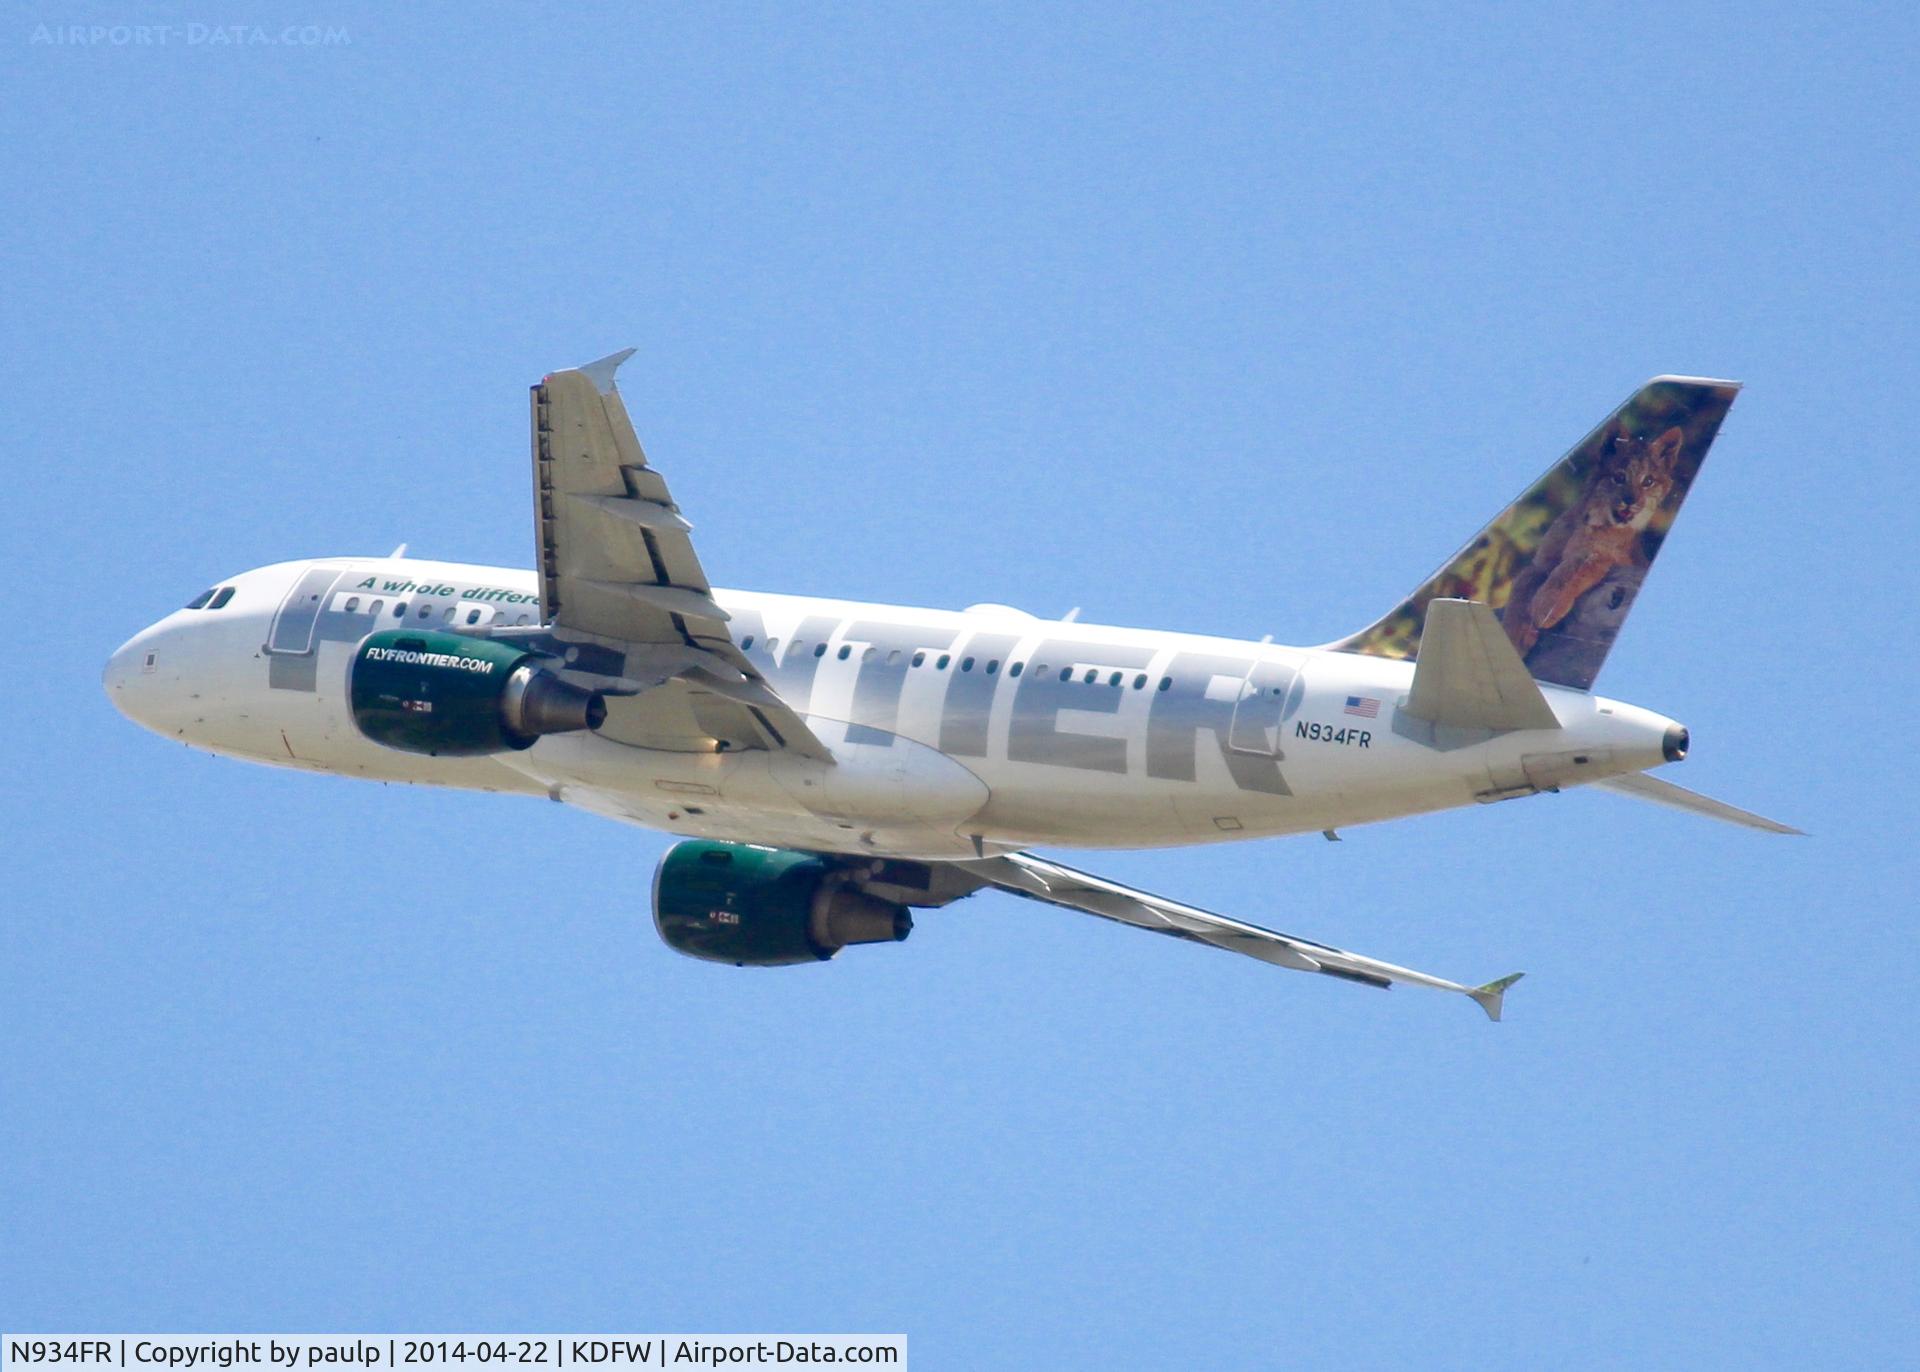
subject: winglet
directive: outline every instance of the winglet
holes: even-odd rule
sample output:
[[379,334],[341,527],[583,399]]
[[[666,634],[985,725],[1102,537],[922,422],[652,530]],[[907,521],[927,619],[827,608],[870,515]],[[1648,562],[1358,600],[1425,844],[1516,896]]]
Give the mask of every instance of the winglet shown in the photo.
[[1491,1021],[1500,1022],[1503,998],[1506,991],[1523,977],[1525,973],[1515,973],[1470,990],[1466,993],[1473,998],[1486,1013]]
[[615,374],[621,365],[636,352],[636,348],[628,348],[576,368],[592,382],[598,393],[604,396],[613,392]]

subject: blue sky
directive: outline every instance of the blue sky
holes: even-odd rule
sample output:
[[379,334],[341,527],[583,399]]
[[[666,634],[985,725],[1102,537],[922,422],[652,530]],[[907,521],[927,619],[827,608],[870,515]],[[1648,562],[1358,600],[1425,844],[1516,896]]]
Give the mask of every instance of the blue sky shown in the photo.
[[[919,1367],[1889,1366],[1913,1357],[1916,1249],[1913,688],[1916,360],[1914,15],[1905,7],[1337,7],[572,5],[563,13],[341,2],[223,8],[16,6],[1,31],[13,514],[0,533],[16,608],[0,979],[0,1325],[17,1330],[904,1330]],[[1550,797],[1313,839],[1091,859],[1115,877],[1397,961],[1475,980],[1526,968],[1498,1028],[1452,998],[1306,979],[998,897],[925,916],[911,942],[789,972],[739,973],[673,957],[651,932],[647,882],[664,840],[549,805],[282,774],[167,746],[112,713],[97,675],[113,646],[224,573],[289,557],[388,551],[521,566],[530,561],[524,387],[545,371],[632,344],[628,402],[721,584],[957,607],[983,599],[1114,622],[1318,643],[1369,622],[1648,375],[1678,370],[1748,383],[1598,688],[1684,719],[1697,741],[1682,781],[1814,831],[1778,841],[1596,794]],[[337,25],[344,44],[35,42],[37,23]]]

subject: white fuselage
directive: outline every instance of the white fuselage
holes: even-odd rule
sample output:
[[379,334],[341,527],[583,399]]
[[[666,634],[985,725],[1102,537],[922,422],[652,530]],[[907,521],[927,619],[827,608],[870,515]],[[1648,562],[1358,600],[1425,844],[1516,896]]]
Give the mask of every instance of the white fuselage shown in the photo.
[[785,751],[681,751],[622,742],[619,697],[601,731],[547,736],[526,750],[483,757],[430,757],[390,750],[361,735],[347,706],[348,669],[357,643],[376,629],[421,626],[467,633],[538,623],[535,576],[529,571],[404,559],[337,559],[276,564],[222,582],[234,592],[220,607],[179,610],[134,637],[109,662],[104,683],[117,708],[156,733],[247,760],[372,779],[539,795],[670,833],[823,851],[940,859],[1045,845],[1143,848],[1321,831],[1590,781],[1660,765],[1672,720],[1580,691],[1543,688],[1561,728],[1437,739],[1401,712],[1415,668],[1398,660],[1193,635],[1047,620],[995,605],[954,612],[780,595],[716,591],[736,644],[835,756],[828,764]]

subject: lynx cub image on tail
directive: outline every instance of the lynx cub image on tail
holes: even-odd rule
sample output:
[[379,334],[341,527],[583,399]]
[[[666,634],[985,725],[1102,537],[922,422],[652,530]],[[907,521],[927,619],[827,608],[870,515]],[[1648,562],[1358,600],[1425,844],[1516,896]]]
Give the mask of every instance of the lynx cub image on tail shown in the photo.
[[[533,570],[389,557],[340,556],[283,562],[225,577],[121,646],[104,669],[105,692],[122,713],[154,733],[218,753],[288,768],[537,797],[679,836],[653,874],[654,925],[668,946],[700,959],[760,967],[827,961],[848,945],[905,940],[913,915],[991,889],[1308,972],[1382,988],[1404,982],[1465,994],[1496,1021],[1516,974],[1478,985],[1455,982],[1134,889],[1037,855],[1035,848],[1143,848],[1304,834],[1586,785],[1770,833],[1799,832],[1651,775],[1688,754],[1689,731],[1665,716],[1591,691],[1737,392],[1735,383],[1664,375],[1645,384],[1415,590],[1368,628],[1316,648],[1042,618],[995,603],[955,611],[714,588],[664,477],[643,451],[614,378],[630,351],[545,377],[530,390]],[[759,500],[716,518],[763,519]]]

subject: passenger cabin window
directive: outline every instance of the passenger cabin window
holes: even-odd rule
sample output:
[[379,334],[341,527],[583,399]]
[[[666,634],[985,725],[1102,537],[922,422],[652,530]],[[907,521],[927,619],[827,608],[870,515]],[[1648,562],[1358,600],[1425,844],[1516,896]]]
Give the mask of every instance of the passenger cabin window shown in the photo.
[[349,597],[345,603],[344,610],[349,613],[357,612],[359,605],[359,597]]
[[211,610],[217,610],[225,607],[233,599],[235,588],[228,586],[220,589],[209,603],[207,608]]
[[962,672],[970,672],[973,668],[975,661],[973,657],[970,656],[963,659],[961,665]]
[[895,665],[900,661],[902,654],[900,649],[895,649],[889,651],[886,661],[888,665]]
[[479,609],[474,609],[469,611],[466,621],[467,625],[473,625],[478,623],[481,613]]
[[398,601],[393,608],[393,617],[397,619],[404,618],[407,608],[407,603],[403,601]]
[[192,599],[184,608],[190,610],[203,609],[212,598],[215,592],[215,588],[209,588]]
[[383,600],[377,599],[372,601],[369,607],[369,614],[377,617],[382,611],[384,604]]
[[999,659],[989,660],[986,666],[985,670],[988,675],[996,674],[1000,665]]
[[1112,687],[1116,687],[1120,686],[1123,673],[1116,671],[1111,674],[1108,684]]
[[917,668],[923,665],[927,656],[924,651],[916,651],[911,660],[911,666]]
[[837,656],[838,660],[844,661],[849,659],[851,651],[850,645],[843,644],[838,651]]
[[755,635],[746,635],[741,642],[742,651],[746,651],[751,650],[754,642]]
[[818,658],[823,657],[827,650],[828,645],[824,641],[816,645],[812,655]]
[[951,661],[951,654],[941,654],[936,663],[936,670],[945,670]]
[[1162,692],[1169,690],[1171,683],[1171,677],[1162,677],[1159,682],[1157,689]]
[[1133,690],[1139,690],[1143,689],[1148,679],[1146,673],[1140,673],[1135,678],[1132,684]]
[[1015,678],[1020,677],[1024,669],[1025,664],[1021,662],[1014,662],[1009,669],[1009,676]]

